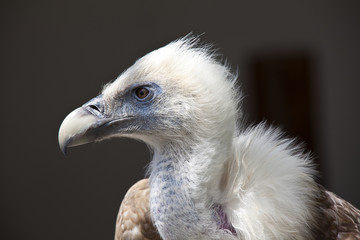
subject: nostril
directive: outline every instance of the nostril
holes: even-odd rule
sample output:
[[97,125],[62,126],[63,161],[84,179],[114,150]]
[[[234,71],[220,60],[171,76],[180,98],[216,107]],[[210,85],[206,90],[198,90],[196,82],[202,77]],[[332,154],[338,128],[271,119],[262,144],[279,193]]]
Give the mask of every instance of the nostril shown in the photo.
[[95,115],[102,115],[104,112],[104,102],[102,98],[102,95],[100,95],[92,99],[86,103],[82,106],[84,108],[91,113]]
[[94,105],[89,105],[88,107],[98,112],[100,112],[100,110],[98,106]]

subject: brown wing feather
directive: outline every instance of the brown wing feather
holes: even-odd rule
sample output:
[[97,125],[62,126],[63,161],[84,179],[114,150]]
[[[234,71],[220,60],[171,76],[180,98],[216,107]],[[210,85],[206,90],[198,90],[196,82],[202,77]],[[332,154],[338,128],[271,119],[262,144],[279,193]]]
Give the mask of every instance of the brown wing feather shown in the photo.
[[144,179],[139,181],[130,188],[126,194],[121,204],[116,223],[115,240],[159,240],[161,239],[156,229],[153,224],[150,216],[149,205],[149,197],[150,191],[149,186],[148,179]]
[[319,223],[320,227],[319,237],[315,239],[336,240],[353,240],[360,239],[360,210],[357,209],[352,205],[339,197],[333,193],[320,188],[321,194],[319,200],[321,215],[320,213],[321,218]]

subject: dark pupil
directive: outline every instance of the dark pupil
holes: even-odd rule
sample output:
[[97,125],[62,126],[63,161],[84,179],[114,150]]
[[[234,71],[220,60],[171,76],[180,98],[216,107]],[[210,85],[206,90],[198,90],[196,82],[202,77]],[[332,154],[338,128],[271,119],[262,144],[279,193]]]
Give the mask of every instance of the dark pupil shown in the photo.
[[149,94],[149,91],[145,88],[140,88],[136,90],[136,94],[138,98],[143,99]]

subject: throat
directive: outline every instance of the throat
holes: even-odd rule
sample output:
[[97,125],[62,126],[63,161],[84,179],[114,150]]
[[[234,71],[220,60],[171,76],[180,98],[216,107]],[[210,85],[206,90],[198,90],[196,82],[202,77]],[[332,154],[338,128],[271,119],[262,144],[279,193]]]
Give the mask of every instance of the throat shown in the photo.
[[215,190],[213,185],[210,189],[205,186],[210,183],[202,181],[203,176],[198,174],[197,166],[193,165],[191,157],[188,161],[170,158],[169,156],[159,155],[155,152],[150,168],[150,204],[151,216],[159,232],[164,239],[212,239],[211,235],[216,234],[225,234],[223,239],[228,239],[225,235],[229,235],[233,236],[235,230],[229,222],[227,217],[221,205],[215,204],[216,200],[209,193]]
[[151,216],[161,236],[166,239],[177,239],[186,232],[190,236],[197,235],[198,230],[196,226],[200,221],[200,216],[189,196],[188,181],[189,181],[187,177],[177,174],[176,168],[171,160],[162,160],[157,163],[156,167],[152,172],[150,178],[151,189],[150,192],[150,204]]

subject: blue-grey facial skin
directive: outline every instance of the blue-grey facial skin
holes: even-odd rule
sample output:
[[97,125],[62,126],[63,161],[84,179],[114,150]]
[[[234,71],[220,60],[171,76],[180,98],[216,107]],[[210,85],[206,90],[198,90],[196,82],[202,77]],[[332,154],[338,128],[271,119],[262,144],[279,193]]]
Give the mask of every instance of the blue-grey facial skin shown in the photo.
[[[119,105],[117,105],[117,109],[113,109],[114,113],[120,116],[129,116],[133,117],[131,124],[127,128],[121,130],[129,133],[136,131],[150,131],[155,128],[154,124],[156,120],[156,112],[158,107],[160,107],[158,103],[162,93],[161,87],[154,83],[149,82],[132,84],[122,95],[119,100],[121,101]],[[148,90],[148,94],[145,98],[141,99],[136,96],[136,90],[140,88],[145,88]]]
[[144,99],[138,99],[137,97],[133,98],[139,101],[134,102],[134,109],[137,115],[136,120],[137,120],[137,124],[140,129],[144,131],[151,131],[159,128],[159,118],[162,117],[157,114],[159,109],[163,107],[160,103],[162,93],[162,89],[156,84],[152,84],[145,87],[149,90],[148,96]]
[[[129,87],[112,101],[115,102],[107,109],[102,95],[100,95],[91,100],[83,106],[90,112],[96,116],[99,120],[98,126],[93,126],[97,141],[110,136],[123,133],[123,134],[136,132],[139,131],[144,131],[148,132],[156,128],[155,125],[157,121],[156,108],[158,107],[159,97],[162,93],[161,87],[154,83],[150,82],[135,83]],[[141,99],[136,96],[136,90],[140,88],[146,88],[149,92],[145,98]]]

